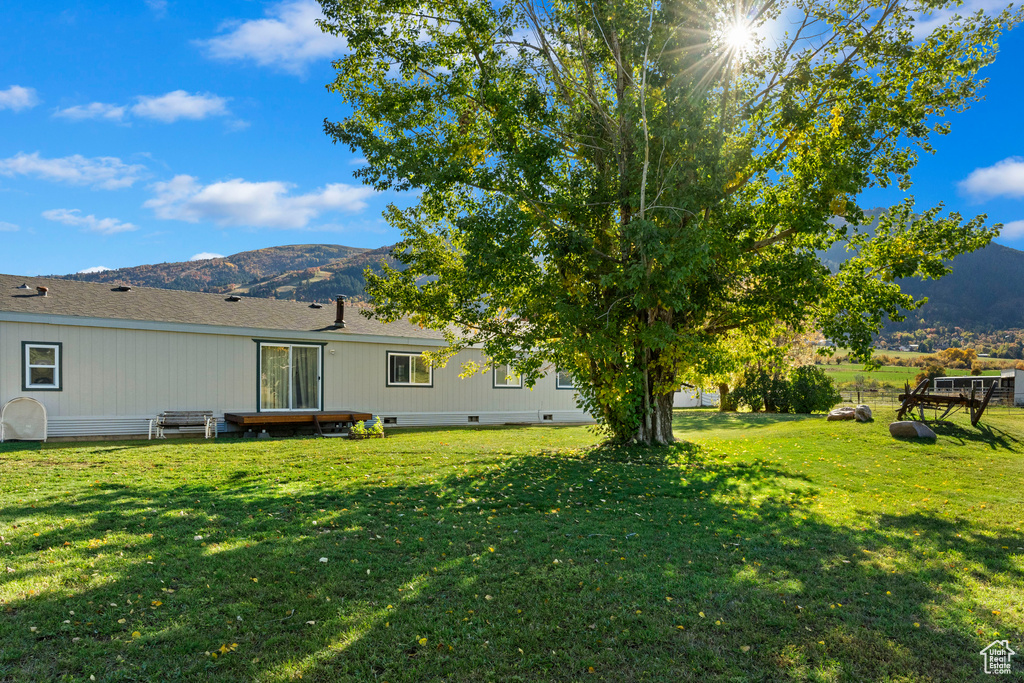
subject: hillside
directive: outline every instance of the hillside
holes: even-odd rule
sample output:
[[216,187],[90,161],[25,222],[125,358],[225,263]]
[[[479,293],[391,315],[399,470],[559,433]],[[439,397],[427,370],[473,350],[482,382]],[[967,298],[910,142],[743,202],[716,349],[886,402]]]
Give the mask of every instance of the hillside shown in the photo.
[[364,285],[363,270],[384,260],[394,263],[389,257],[390,247],[386,246],[374,250],[336,245],[289,245],[242,252],[229,256],[207,260],[144,265],[92,273],[80,273],[58,276],[67,279],[218,293],[228,291],[260,297],[295,298],[302,300],[326,300],[339,293],[358,298],[362,296]]
[[958,327],[976,332],[1024,328],[1024,289],[1021,285],[1024,278],[1024,252],[998,244],[992,243],[983,249],[959,256],[952,261],[952,273],[941,279],[925,281],[910,279],[900,281],[901,288],[917,298],[925,296],[930,299],[922,308],[908,315],[907,320],[901,323],[889,323],[887,329],[903,331],[927,327]]
[[[922,280],[909,278],[898,281],[902,290],[918,299],[926,296],[929,300],[922,308],[908,314],[907,320],[900,323],[888,322],[884,334],[913,331],[926,328],[957,328],[977,333],[1024,328],[1024,293],[1020,285],[1024,275],[1024,252],[992,242],[986,247],[975,252],[961,255],[951,261],[952,273],[938,280]],[[841,263],[852,255],[843,242],[819,253],[826,266],[835,271]],[[865,217],[873,219],[882,213],[883,209],[873,209],[865,212]],[[873,233],[872,224],[858,227],[861,232]]]
[[[362,272],[368,267],[378,269],[384,261],[397,268],[388,245],[374,250],[336,245],[290,245],[243,252],[225,257],[201,261],[144,265],[107,271],[59,276],[69,279],[210,292],[234,292],[258,297],[293,298],[305,301],[325,301],[337,294],[363,299],[365,280]],[[900,287],[918,298],[926,296],[930,301],[901,323],[887,323],[884,333],[886,337],[924,329],[947,328],[951,334],[960,335],[955,329],[980,333],[1024,328],[1024,290],[1020,285],[1024,272],[1024,252],[994,243],[977,252],[962,255],[953,260],[951,274],[937,281],[903,280]],[[850,255],[842,244],[820,254],[823,260],[833,268]]]

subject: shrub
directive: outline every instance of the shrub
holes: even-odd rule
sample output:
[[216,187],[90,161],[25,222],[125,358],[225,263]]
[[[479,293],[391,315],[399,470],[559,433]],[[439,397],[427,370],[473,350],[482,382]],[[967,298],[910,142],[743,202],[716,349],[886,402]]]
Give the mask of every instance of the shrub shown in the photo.
[[762,410],[769,412],[789,412],[791,404],[789,383],[786,379],[777,373],[771,373],[759,368],[746,370],[739,384],[732,392],[732,397],[736,404],[748,406],[754,413]]
[[915,386],[925,379],[929,379],[929,383],[937,377],[945,376],[946,371],[943,366],[933,364],[925,367],[915,378]]
[[350,438],[373,438],[375,437],[384,438],[384,430],[382,420],[378,417],[376,421],[371,426],[367,427],[363,421],[359,421],[352,426],[349,431]]
[[793,413],[809,413],[817,411],[828,411],[843,400],[831,378],[821,369],[806,364],[793,370],[790,381],[790,393]]

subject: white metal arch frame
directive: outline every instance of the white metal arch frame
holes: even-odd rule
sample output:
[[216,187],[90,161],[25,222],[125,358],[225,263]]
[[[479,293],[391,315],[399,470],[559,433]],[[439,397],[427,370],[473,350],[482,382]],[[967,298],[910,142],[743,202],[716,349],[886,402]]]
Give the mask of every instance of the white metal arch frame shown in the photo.
[[27,397],[17,397],[7,402],[0,411],[0,442],[14,439],[47,441],[47,415],[45,406],[35,399]]

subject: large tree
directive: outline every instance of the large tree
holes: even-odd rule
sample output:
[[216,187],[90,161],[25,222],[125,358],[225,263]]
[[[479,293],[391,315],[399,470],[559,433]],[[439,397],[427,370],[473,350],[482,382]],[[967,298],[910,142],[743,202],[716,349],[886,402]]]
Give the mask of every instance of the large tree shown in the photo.
[[[882,321],[919,305],[893,282],[908,276],[939,277],[948,271],[942,261],[987,244],[998,230],[935,207],[915,210],[912,197],[892,208],[867,231],[857,198],[865,188],[896,183],[906,191],[918,153],[950,128],[945,118],[979,97],[979,69],[994,58],[998,33],[1018,21],[1017,14],[955,16],[924,32],[918,13],[943,11],[949,0],[797,0],[791,4],[702,0],[323,0],[322,29],[345,38],[349,49],[329,87],[351,104],[351,116],[324,125],[329,136],[363,155],[368,163],[358,174],[378,189],[411,193],[415,204],[387,209],[388,220],[404,234],[394,253],[407,268],[369,277],[369,289],[382,319],[414,314],[425,325],[446,331],[450,347],[434,359],[443,363],[458,349],[478,344],[492,363],[511,363],[531,382],[553,366],[572,374],[584,405],[619,439],[661,444],[671,441],[672,393],[680,384],[727,372],[736,347],[750,348],[778,334],[815,328],[865,360]],[[833,273],[821,263],[820,253],[840,240],[850,243],[853,256]]]

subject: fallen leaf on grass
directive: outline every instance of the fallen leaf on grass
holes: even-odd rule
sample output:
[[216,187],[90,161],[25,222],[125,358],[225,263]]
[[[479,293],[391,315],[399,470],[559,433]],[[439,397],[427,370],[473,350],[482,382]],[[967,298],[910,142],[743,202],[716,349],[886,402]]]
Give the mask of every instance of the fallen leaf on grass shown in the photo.
[[745,645],[740,647],[740,650],[745,653],[749,651],[751,648],[751,646],[747,645]]

